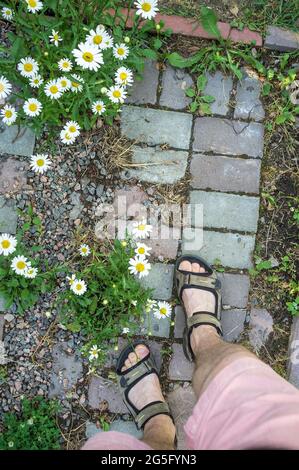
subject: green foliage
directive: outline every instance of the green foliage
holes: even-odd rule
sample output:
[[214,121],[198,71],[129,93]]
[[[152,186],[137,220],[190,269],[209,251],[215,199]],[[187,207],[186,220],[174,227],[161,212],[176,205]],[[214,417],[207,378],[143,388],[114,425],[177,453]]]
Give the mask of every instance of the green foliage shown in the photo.
[[30,400],[26,399],[22,401],[22,408],[20,417],[17,417],[15,413],[8,413],[4,414],[3,425],[3,430],[0,434],[0,450],[57,450],[61,448],[59,441],[60,437],[60,432],[56,423],[56,415],[59,408],[57,403],[53,401],[47,401],[41,397],[36,397]]
[[217,25],[217,17],[213,9],[203,6],[201,6],[200,11],[200,21],[202,26],[205,30],[207,32],[211,35],[216,37],[217,39],[221,39],[221,34]]
[[204,95],[202,94],[207,82],[205,75],[200,75],[197,80],[196,88],[189,88],[185,91],[187,96],[194,99],[190,105],[190,111],[193,113],[199,111],[200,115],[211,114],[211,110],[209,104],[216,100],[212,95]]
[[87,285],[87,291],[81,296],[74,294],[69,288],[61,293],[56,301],[61,313],[61,322],[72,331],[80,331],[88,338],[83,351],[87,354],[92,346],[96,346],[101,349],[98,360],[100,364],[105,357],[105,351],[108,346],[107,341],[117,338],[122,332],[123,328],[130,328],[130,335],[137,331],[144,314],[144,308],[151,293],[151,289],[145,289],[135,277],[130,274],[128,269],[130,258],[134,256],[134,250],[129,239],[125,242],[115,240],[114,245],[107,250],[101,252],[93,251],[89,258],[80,259],[76,265],[76,279],[83,279]]

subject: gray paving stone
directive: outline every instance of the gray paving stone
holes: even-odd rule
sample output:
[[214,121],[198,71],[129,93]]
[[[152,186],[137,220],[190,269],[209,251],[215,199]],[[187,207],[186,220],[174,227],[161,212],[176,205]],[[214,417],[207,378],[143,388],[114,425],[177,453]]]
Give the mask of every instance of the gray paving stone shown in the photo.
[[295,386],[299,389],[299,317],[294,317],[291,332],[289,343],[289,352],[288,373],[288,380]]
[[145,288],[149,288],[154,289],[153,294],[153,298],[159,300],[169,300],[172,295],[173,281],[174,269],[174,265],[171,264],[153,263],[148,275],[140,281]]
[[132,164],[143,165],[141,166],[133,167],[122,172],[122,177],[129,179],[135,178],[140,181],[161,184],[173,184],[184,177],[187,165],[188,153],[183,151],[163,150],[159,147],[148,148],[148,147],[143,148],[134,145],[133,149]]
[[14,234],[16,233],[17,223],[17,213],[15,205],[15,202],[12,200],[6,200],[4,197],[0,196],[0,233],[7,233]]
[[268,26],[267,31],[266,37],[264,43],[264,47],[275,50],[282,51],[282,52],[287,51],[294,51],[298,50],[299,46],[299,33],[288,30],[283,29],[275,26]]
[[[110,424],[109,432],[110,431],[115,431],[120,432],[131,435],[137,438],[137,439],[141,439],[143,435],[142,431],[139,431],[136,427],[135,423],[131,421],[126,421],[119,419],[114,421]],[[86,438],[90,438],[99,433],[105,432],[100,428],[99,428],[93,423],[87,420],[86,425]]]
[[237,86],[236,103],[234,114],[234,119],[242,119],[246,120],[248,119],[256,121],[261,121],[265,118],[265,114],[260,97],[261,87],[261,83],[258,78],[257,74],[252,71],[248,71],[244,69],[242,70],[243,78],[239,81]]
[[[259,211],[259,198],[214,192],[208,192],[196,190],[190,192],[190,203],[195,205],[198,204],[202,204],[203,208],[203,226],[209,228],[215,228],[228,229],[247,232],[255,232],[257,228],[258,215]],[[196,221],[192,220],[192,225],[196,227]]]
[[153,258],[166,259],[171,260],[176,259],[178,250],[178,243],[179,245],[178,239],[148,239],[146,242],[147,245],[152,248],[151,252],[151,256],[155,257]]
[[172,344],[172,353],[173,351],[172,357],[170,361],[169,368],[169,379],[174,380],[191,381],[193,373],[194,368],[194,364],[188,361],[184,355],[183,348],[181,344]]
[[184,109],[191,103],[192,99],[186,96],[185,90],[193,86],[194,85],[192,77],[187,73],[183,70],[179,69],[175,69],[171,67],[167,66],[166,70],[163,72],[162,81],[162,91],[159,104],[166,107],[177,110]]
[[194,407],[197,401],[191,385],[189,383],[187,386],[183,386],[179,385],[171,392],[167,396],[167,401],[169,405],[171,412],[173,418],[175,422],[177,437],[177,446],[178,450],[183,450],[187,449],[186,445],[185,438],[184,426],[191,415]]
[[12,157],[8,157],[10,158],[0,160],[0,193],[4,194],[14,192],[21,192],[27,185],[27,177],[24,163]]
[[125,103],[136,104],[157,104],[157,91],[158,87],[159,71],[157,68],[157,63],[151,60],[146,60],[144,68],[143,76],[142,80],[135,80],[134,85],[129,89],[130,94]]
[[219,71],[214,74],[207,73],[208,82],[203,92],[204,95],[209,95],[214,96],[215,100],[210,106],[212,113],[219,115],[226,116],[229,110],[229,106],[230,94],[232,90],[233,86],[233,82],[231,76],[226,76]]
[[135,219],[141,218],[141,217],[144,212],[144,202],[149,199],[145,192],[141,190],[138,186],[129,186],[128,188],[120,189],[115,191],[113,205],[115,212],[117,218],[126,219],[131,217]]
[[18,134],[18,126],[13,125],[11,126],[6,126],[2,132],[0,128],[0,154],[8,154],[24,156],[30,156],[33,154],[35,142],[35,136],[33,132],[29,129],[25,128],[21,128],[20,133]]
[[253,308],[250,313],[249,334],[249,340],[255,351],[259,351],[266,343],[270,335],[273,331],[273,319],[270,313],[265,309],[261,309]]
[[194,130],[194,134],[193,151],[204,152],[212,152],[217,154],[232,155],[245,155],[256,158],[262,158],[263,152],[263,144],[264,128],[262,124],[252,122],[248,124],[240,121],[230,120],[218,118],[206,117],[196,118]]
[[244,235],[233,233],[223,233],[205,230],[203,236],[203,244],[200,249],[197,239],[198,235],[195,229],[187,228],[183,232],[183,239],[182,250],[183,254],[195,254],[201,256],[207,260],[208,262],[213,264],[217,259],[224,266],[239,269],[248,269],[252,267],[252,257],[255,241],[255,237],[251,235]]
[[64,398],[66,393],[75,386],[79,378],[81,378],[83,374],[83,368],[80,351],[73,354],[69,354],[67,344],[65,343],[59,343],[54,346],[52,351],[53,359],[53,369],[49,391],[49,398],[57,397],[58,396]]
[[167,144],[172,147],[180,149],[188,149],[190,143],[192,123],[192,115],[179,112],[161,110],[146,108],[141,108],[130,106],[123,106],[121,116],[121,125],[122,133],[128,138],[142,143],[146,143],[152,146],[163,144]]
[[218,190],[224,192],[239,192],[251,194],[259,194],[260,171],[261,163],[259,159],[244,159],[212,155],[194,154],[191,161],[190,171],[192,176],[192,180],[191,184],[193,188]]
[[177,305],[175,308],[175,316],[174,323],[175,321],[174,330],[174,337],[178,339],[182,338],[186,322],[185,319],[185,314],[182,306],[181,305]]
[[221,282],[222,301],[224,306],[236,307],[240,309],[246,308],[248,303],[249,290],[250,286],[250,279],[248,275],[227,273],[217,273],[218,278]]
[[222,321],[221,319],[223,330],[223,339],[229,342],[233,342],[238,341],[241,335],[244,330],[244,326],[246,317],[246,310],[236,309],[229,310],[223,310],[222,313]]
[[93,376],[91,380],[89,385],[88,394],[89,406],[93,409],[98,409],[103,402],[107,402],[109,411],[112,413],[116,413],[123,414],[127,413],[127,409],[123,401],[122,396],[117,383],[111,380],[101,377],[97,377]]
[[154,316],[152,312],[149,312],[144,314],[144,322],[142,326],[141,327],[141,334],[148,334],[149,331],[153,337],[154,336],[164,338],[169,338],[170,330],[170,326],[171,318],[167,317],[162,319],[158,319]]

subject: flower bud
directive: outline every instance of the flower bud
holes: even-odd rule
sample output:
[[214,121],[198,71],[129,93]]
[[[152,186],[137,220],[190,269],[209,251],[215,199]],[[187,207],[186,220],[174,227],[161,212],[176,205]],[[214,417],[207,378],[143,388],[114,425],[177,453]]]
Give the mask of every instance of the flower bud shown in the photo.
[[106,299],[104,299],[102,303],[104,304],[102,305],[107,305],[108,304],[108,300]]
[[105,87],[102,87],[100,91],[101,91],[102,94],[106,94],[108,91],[109,90]]
[[156,30],[159,31],[161,30],[161,28],[160,24],[157,24],[156,26]]
[[49,54],[46,50],[44,53],[44,57],[45,55],[47,57]]
[[129,42],[130,44],[130,37],[126,36],[124,39],[124,42],[128,44]]

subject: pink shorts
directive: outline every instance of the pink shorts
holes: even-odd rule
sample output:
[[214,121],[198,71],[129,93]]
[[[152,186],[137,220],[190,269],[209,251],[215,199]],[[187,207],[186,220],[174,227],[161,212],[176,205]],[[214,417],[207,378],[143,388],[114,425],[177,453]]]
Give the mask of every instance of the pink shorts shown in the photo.
[[[239,358],[226,367],[213,379],[199,399],[193,411],[185,426],[187,448],[194,450],[249,449],[299,449],[299,391],[273,371],[269,366],[254,358]],[[133,437],[119,432],[100,433],[89,439],[83,447],[83,450],[150,450],[149,446]]]

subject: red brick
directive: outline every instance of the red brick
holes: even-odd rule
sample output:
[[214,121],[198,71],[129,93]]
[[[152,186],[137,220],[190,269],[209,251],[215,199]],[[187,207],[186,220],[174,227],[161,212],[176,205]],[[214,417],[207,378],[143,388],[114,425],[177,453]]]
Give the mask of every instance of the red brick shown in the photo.
[[229,35],[229,39],[230,39],[234,42],[240,42],[248,44],[252,43],[254,40],[256,46],[262,46],[263,44],[262,36],[257,32],[249,30],[248,28],[244,28],[242,32],[234,28],[232,28]]

